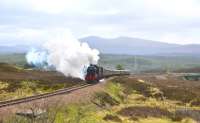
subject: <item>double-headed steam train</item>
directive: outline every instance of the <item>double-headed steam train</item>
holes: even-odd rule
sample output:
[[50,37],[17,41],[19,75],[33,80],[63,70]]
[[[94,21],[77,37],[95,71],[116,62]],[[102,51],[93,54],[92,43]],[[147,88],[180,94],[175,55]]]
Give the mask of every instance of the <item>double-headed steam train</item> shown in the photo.
[[85,79],[87,82],[88,83],[96,83],[103,78],[114,76],[127,75],[131,74],[130,73],[130,71],[126,70],[111,70],[105,69],[102,67],[100,67],[96,65],[91,64],[87,69],[87,73],[86,74]]

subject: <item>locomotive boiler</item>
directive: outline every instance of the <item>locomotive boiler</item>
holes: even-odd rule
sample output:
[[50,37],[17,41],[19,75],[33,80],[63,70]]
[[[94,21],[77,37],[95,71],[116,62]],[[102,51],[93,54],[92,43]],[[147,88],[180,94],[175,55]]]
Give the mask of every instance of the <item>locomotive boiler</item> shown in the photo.
[[85,79],[87,82],[88,83],[98,83],[100,79],[101,80],[103,78],[114,76],[127,75],[131,74],[130,73],[130,71],[126,70],[112,70],[106,69],[102,67],[95,65],[91,64],[87,69],[85,77]]

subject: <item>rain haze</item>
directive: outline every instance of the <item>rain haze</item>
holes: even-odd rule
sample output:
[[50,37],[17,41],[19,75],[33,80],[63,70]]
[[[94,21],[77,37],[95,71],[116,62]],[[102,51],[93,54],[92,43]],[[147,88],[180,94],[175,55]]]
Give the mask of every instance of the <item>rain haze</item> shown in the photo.
[[0,0],[0,41],[1,45],[25,45],[40,44],[50,38],[55,33],[64,32],[69,30],[77,39],[89,36],[97,36],[105,38],[114,38],[122,36],[132,37],[178,44],[200,44],[200,38],[199,34],[200,30],[200,2],[197,0],[122,0],[58,0]]

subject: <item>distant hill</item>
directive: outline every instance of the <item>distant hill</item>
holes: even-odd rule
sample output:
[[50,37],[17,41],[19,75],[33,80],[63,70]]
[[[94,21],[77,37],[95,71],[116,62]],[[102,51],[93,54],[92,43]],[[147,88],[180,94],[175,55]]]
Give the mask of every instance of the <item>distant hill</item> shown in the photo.
[[13,46],[0,46],[0,54],[4,54],[17,53],[25,53],[31,48],[29,46],[21,45],[15,45]]
[[117,54],[123,54],[142,55],[195,55],[200,54],[200,45],[196,44],[186,45],[172,44],[155,41],[142,39],[137,38],[123,37],[116,38],[110,39],[93,36],[88,36],[90,37],[87,37],[80,39],[80,41],[85,42],[87,42],[92,48],[96,48],[100,50],[102,53]]
[[[91,36],[79,39],[79,40],[83,42],[87,42],[91,47],[100,50],[101,53],[108,54],[119,54],[138,55],[158,55],[175,56],[180,55],[184,56],[189,55],[199,55],[200,53],[200,44],[191,44],[187,45],[173,44],[156,41],[142,39],[138,38],[122,37],[115,38],[111,39],[98,37],[94,36]],[[5,46],[1,46],[0,44],[0,54],[25,53],[29,50],[30,50],[31,46],[21,45]],[[34,47],[40,47],[36,45],[35,45]]]

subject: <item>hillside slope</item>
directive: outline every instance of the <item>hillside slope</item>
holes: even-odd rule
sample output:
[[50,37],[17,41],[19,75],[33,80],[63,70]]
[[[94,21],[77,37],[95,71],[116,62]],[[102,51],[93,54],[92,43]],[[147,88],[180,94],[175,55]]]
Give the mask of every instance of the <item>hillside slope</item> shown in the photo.
[[155,41],[142,39],[137,38],[123,37],[116,38],[110,39],[103,38],[99,37],[91,36],[89,37],[87,37],[80,39],[80,41],[85,42],[87,42],[91,47],[99,49],[102,53],[119,54],[123,54],[150,55],[191,55],[195,55],[200,53],[200,45],[195,44],[187,45],[172,44]]

